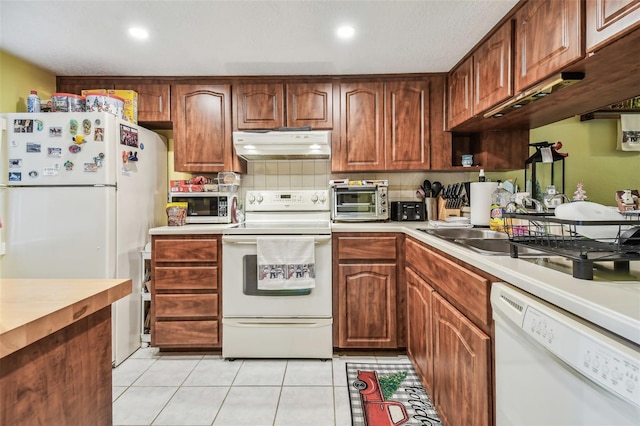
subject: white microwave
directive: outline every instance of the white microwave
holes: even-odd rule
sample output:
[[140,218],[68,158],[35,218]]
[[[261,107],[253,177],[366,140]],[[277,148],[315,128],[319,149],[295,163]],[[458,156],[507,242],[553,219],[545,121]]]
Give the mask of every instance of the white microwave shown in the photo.
[[187,213],[186,224],[206,224],[237,223],[237,193],[221,192],[169,192],[168,202],[187,202]]

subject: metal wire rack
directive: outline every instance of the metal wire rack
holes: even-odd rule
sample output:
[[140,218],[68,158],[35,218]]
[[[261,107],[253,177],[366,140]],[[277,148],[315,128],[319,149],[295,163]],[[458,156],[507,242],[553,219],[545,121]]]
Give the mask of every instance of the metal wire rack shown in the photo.
[[613,261],[615,271],[629,271],[629,261],[640,261],[640,216],[626,215],[625,220],[587,221],[559,219],[552,214],[544,213],[529,214],[505,213],[505,231],[508,235],[511,246],[511,257],[518,258],[518,247],[526,247],[548,253],[555,256],[561,256],[573,260],[573,277],[592,281],[594,262]]

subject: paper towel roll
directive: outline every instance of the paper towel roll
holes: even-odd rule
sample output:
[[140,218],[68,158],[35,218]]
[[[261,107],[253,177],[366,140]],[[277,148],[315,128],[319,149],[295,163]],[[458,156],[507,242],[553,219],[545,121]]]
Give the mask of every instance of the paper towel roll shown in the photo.
[[491,200],[491,196],[498,186],[498,182],[472,182],[470,190],[471,191],[470,204],[471,211],[470,218],[472,225],[489,226]]

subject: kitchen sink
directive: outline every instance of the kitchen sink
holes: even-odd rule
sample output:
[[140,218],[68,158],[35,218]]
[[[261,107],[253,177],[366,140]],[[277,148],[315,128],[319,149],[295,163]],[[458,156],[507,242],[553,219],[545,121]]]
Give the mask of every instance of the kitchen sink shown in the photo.
[[494,240],[508,240],[508,236],[506,233],[495,231],[489,229],[475,228],[434,228],[430,229],[419,229],[427,233],[444,239],[452,240],[465,239],[463,240],[471,239]]
[[[456,243],[480,254],[484,255],[501,256],[510,255],[511,249],[511,245],[508,240],[508,234],[501,232],[479,228],[425,228],[419,230],[431,235]],[[520,246],[518,249],[518,257],[530,257],[549,256],[548,254],[535,250]]]

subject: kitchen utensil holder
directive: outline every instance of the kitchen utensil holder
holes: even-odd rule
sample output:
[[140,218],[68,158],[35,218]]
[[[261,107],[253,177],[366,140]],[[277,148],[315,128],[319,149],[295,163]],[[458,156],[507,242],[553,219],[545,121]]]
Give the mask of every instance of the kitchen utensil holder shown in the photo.
[[[511,246],[511,257],[518,258],[518,247],[527,247],[543,252],[564,257],[573,261],[573,278],[592,280],[594,262],[614,261],[614,270],[629,271],[629,261],[640,261],[640,236],[629,238],[622,238],[628,229],[640,225],[640,220],[630,220],[585,221],[560,219],[549,213],[529,214],[505,213],[505,231],[508,235]],[[615,237],[591,238],[580,235],[581,227],[601,227],[604,226],[618,227]]]

